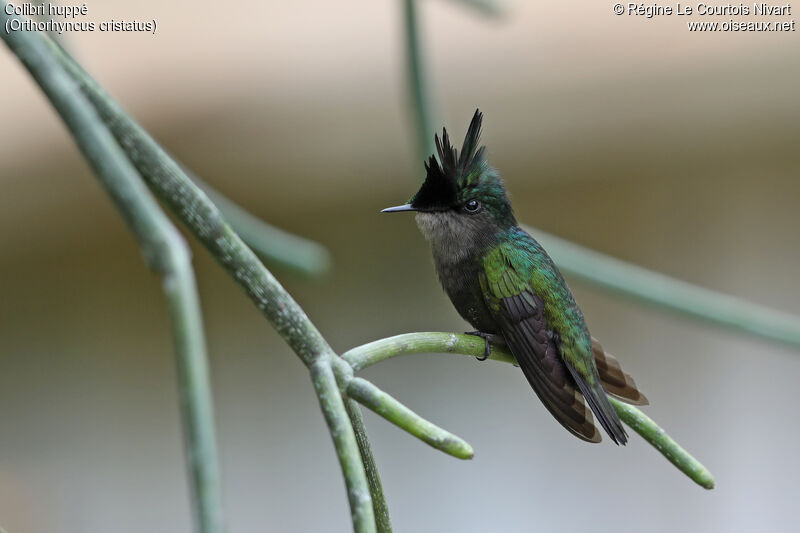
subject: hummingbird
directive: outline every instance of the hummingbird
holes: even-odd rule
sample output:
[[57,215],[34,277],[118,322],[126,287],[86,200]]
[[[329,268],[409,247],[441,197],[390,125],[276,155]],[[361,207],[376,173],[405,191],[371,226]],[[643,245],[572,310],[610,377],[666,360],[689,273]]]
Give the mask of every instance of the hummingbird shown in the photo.
[[404,205],[387,208],[381,212],[414,212],[418,227],[430,245],[439,280],[457,311],[476,330],[466,333],[484,338],[485,348],[482,361],[491,354],[491,342],[508,346],[533,390],[555,419],[572,434],[586,442],[601,442],[601,435],[594,421],[593,414],[613,442],[625,445],[627,434],[607,395],[641,406],[648,403],[629,374],[622,370],[618,361],[591,336],[581,311],[559,270],[542,246],[517,223],[504,185],[497,171],[488,165],[485,146],[479,146],[483,115],[477,109],[467,131],[460,153],[452,146],[446,129],[435,136],[436,152],[424,164],[426,177],[418,192]]

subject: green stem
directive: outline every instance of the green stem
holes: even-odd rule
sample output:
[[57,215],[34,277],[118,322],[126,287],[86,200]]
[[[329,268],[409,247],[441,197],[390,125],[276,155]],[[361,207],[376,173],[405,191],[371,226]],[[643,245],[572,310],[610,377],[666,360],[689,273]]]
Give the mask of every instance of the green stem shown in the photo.
[[800,317],[773,309],[750,301],[688,283],[609,256],[535,229],[529,228],[531,232],[549,252],[560,268],[565,272],[606,290],[680,314],[685,315],[751,335],[786,344],[800,349]]
[[[188,246],[163,212],[76,83],[55,59],[45,37],[39,33],[18,31],[2,34],[6,43],[25,65],[63,119],[79,147],[122,214],[138,241],[149,266],[163,277],[163,287],[168,300],[177,358],[178,383],[187,459],[195,522],[198,531],[205,533],[221,533],[224,529],[219,470],[213,416],[213,407],[200,305]],[[0,25],[4,26],[9,17],[5,12],[6,2],[2,1],[0,12]]]
[[[484,341],[474,336],[450,333],[430,332],[404,334],[377,341],[354,348],[342,354],[342,358],[356,371],[394,356],[416,353],[451,353],[469,356],[483,356]],[[622,420],[667,458],[674,465],[694,481],[706,489],[714,488],[714,478],[708,470],[670,437],[660,427],[637,408],[618,401],[610,397],[613,405]],[[515,362],[513,355],[504,347],[492,345],[490,359],[511,363]]]
[[189,171],[185,166],[181,165],[184,173],[204,191],[218,208],[236,233],[265,261],[285,268],[295,273],[311,278],[323,276],[330,270],[331,262],[330,255],[326,248],[313,241],[290,233],[269,224],[247,211]]
[[[311,278],[323,276],[330,268],[330,255],[324,247],[315,242],[282,230],[265,222],[253,215],[206,183],[166,152],[162,152],[180,168],[182,173],[204,191],[217,206],[227,222],[237,234],[263,258],[295,273]],[[115,117],[123,123],[122,127],[137,128],[141,129],[113,100],[69,54],[63,47],[60,41],[54,41],[55,46],[59,49],[59,58],[65,67],[79,82],[105,120]]]
[[[471,458],[473,454],[471,446],[460,438],[436,426],[415,413],[392,397],[385,393],[369,382],[360,378],[353,378],[354,371],[349,362],[341,357],[336,357],[333,361],[334,370],[340,390],[348,397],[359,402],[402,429],[432,446],[458,458],[467,459]],[[363,432],[363,425],[359,430]]]
[[475,10],[484,15],[494,17],[501,17],[504,13],[504,9],[494,0],[454,0],[457,2],[467,7]]
[[475,455],[472,447],[462,439],[421,418],[412,411],[368,381],[354,376],[349,383],[346,390],[347,395],[394,424],[435,448],[457,458],[464,459],[470,459]]
[[[394,336],[378,340],[346,351],[341,356],[352,368],[355,372],[389,358],[403,354],[426,353],[435,353],[477,354],[482,356],[485,348],[484,340],[476,336],[437,332],[419,332]],[[492,345],[489,359],[515,364],[516,360],[510,352]]]
[[310,366],[311,378],[318,396],[321,408],[331,433],[346,483],[351,510],[351,516],[354,530],[358,533],[376,531],[375,519],[370,492],[356,436],[354,432],[331,365],[331,357],[337,357],[331,353],[328,357],[320,358]]
[[317,358],[332,352],[331,348],[300,307],[226,221],[219,210],[202,190],[184,173],[182,169],[135,120],[128,116],[110,96],[66,53],[51,43],[52,52],[76,80],[151,189],[187,227],[245,291],[265,317],[273,324],[278,332],[308,366]]
[[709,471],[698,461],[668,435],[650,418],[640,410],[613,397],[609,396],[610,401],[623,422],[633,429],[654,446],[674,465],[701,486],[707,489],[713,489],[715,485],[715,480]]
[[368,480],[375,518],[377,533],[392,533],[392,529],[388,506],[386,501],[380,476],[372,452],[365,428],[362,414],[357,402],[351,399],[347,398],[344,403],[354,429],[362,460]]
[[406,35],[406,46],[407,64],[413,108],[415,112],[418,145],[419,157],[425,159],[436,151],[433,142],[433,135],[434,131],[427,79],[425,66],[421,51],[417,12],[417,0],[404,0],[404,27]]
[[[229,273],[306,365],[317,373],[315,385],[317,391],[328,389],[326,376],[333,371],[319,368],[330,364],[336,355],[302,309],[223,219],[220,211],[153,139],[108,96],[66,52],[38,33],[32,33],[32,37],[48,48],[48,53],[71,74],[147,184],[204,245],[212,255]],[[319,397],[323,409],[340,411],[335,417],[326,412],[326,418],[345,479],[354,527],[358,533],[375,531],[368,484],[362,464],[353,465],[348,459],[358,456],[359,451],[354,432],[341,400]]]

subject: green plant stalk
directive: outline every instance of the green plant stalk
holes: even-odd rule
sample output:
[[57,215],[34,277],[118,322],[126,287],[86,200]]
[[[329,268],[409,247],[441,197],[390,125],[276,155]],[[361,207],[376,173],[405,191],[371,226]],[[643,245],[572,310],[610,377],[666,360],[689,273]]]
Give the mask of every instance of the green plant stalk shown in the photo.
[[[148,135],[110,99],[82,69],[71,61],[67,55],[59,51],[89,97],[147,182],[237,281],[298,355],[310,367],[318,357],[324,357],[333,363],[341,363],[303,311],[258,260],[253,253],[222,219],[221,214],[204,194]],[[370,505],[369,498],[364,502],[362,487],[369,487],[365,470],[351,469],[342,463],[351,503],[351,511],[357,531],[369,521],[359,518],[366,516],[364,507]],[[352,450],[359,451],[354,430],[350,426],[345,439],[333,439],[339,451],[343,445],[349,450],[347,454],[339,453],[340,461],[345,457],[351,457]],[[404,412],[402,417],[395,418],[407,426],[425,427],[429,423],[406,408],[397,404]],[[460,455],[466,454],[446,439],[448,449]],[[332,418],[326,417],[333,436],[340,428],[332,424]],[[377,472],[373,472],[369,477],[378,478]],[[351,424],[359,424],[361,420],[351,420]],[[361,425],[358,432],[366,434]],[[384,500],[377,507],[385,507]],[[460,448],[468,449],[465,442]],[[366,460],[367,466],[375,462]]]
[[470,459],[475,455],[472,447],[462,439],[440,428],[418,416],[391,396],[384,392],[368,381],[361,378],[355,377],[350,380],[346,390],[347,395],[392,423],[402,428],[414,436],[433,447],[454,457],[462,459]]
[[[358,402],[372,410],[388,421],[439,450],[462,459],[468,459],[472,457],[473,453],[471,446],[463,440],[426,420],[371,383],[360,378],[353,378],[354,370],[343,358],[338,357],[333,360],[333,366],[339,388],[347,397]],[[374,465],[374,459],[370,458],[368,462]]]
[[[404,354],[427,353],[450,353],[466,355],[475,354],[482,356],[485,348],[484,340],[476,336],[451,333],[431,332],[418,332],[399,335],[374,341],[351,349],[345,352],[341,356],[352,368],[356,372],[389,358]],[[489,359],[509,363],[516,364],[516,360],[511,353],[492,344]]]
[[332,353],[318,358],[310,365],[310,375],[319,400],[322,411],[331,433],[345,480],[359,480],[359,483],[347,482],[348,499],[351,505],[351,517],[355,532],[372,532],[377,530],[371,496],[359,446],[332,368],[331,357],[339,357]]
[[434,131],[426,72],[422,55],[418,25],[417,6],[417,0],[403,0],[404,30],[406,34],[406,53],[407,65],[411,94],[412,105],[415,112],[415,123],[417,131],[416,138],[418,142],[419,158],[423,160],[435,151],[432,138]]
[[623,422],[633,429],[652,445],[680,470],[705,489],[714,489],[715,481],[711,473],[697,460],[668,435],[650,418],[636,407],[623,402],[613,397],[609,396],[610,401]]
[[250,213],[189,171],[186,166],[181,164],[183,172],[208,195],[210,199],[219,209],[228,223],[249,247],[267,262],[285,268],[294,273],[310,278],[318,278],[330,271],[331,263],[330,255],[325,247],[313,241],[290,233],[269,224]]
[[391,520],[380,477],[366,432],[362,414],[357,402],[347,397],[344,403],[353,426],[367,477],[374,510],[377,533],[392,533]]
[[[328,372],[319,366],[331,365],[336,355],[302,309],[225,221],[218,209],[156,142],[105,93],[93,79],[62,49],[40,35],[39,37],[78,83],[148,185],[189,229],[240,286],[307,367],[315,372],[314,382],[317,393],[329,390]],[[376,531],[369,488],[363,464],[354,465],[351,458],[360,457],[354,430],[346,415],[343,404],[332,399],[329,394],[325,398],[319,397],[344,475],[354,528],[357,533],[369,533]],[[331,410],[340,412],[335,416],[331,416]]]
[[[450,333],[430,332],[420,332],[400,335],[372,342],[352,349],[342,354],[342,358],[356,371],[397,355],[420,353],[451,353],[477,357],[483,355],[485,341],[474,336]],[[704,488],[711,490],[714,486],[714,479],[710,472],[697,460],[681,447],[654,422],[637,408],[609,397],[621,419],[661,453],[674,465],[691,479]],[[512,354],[504,347],[492,345],[489,359],[510,363],[516,362]]]
[[606,290],[683,315],[688,316],[754,336],[783,343],[800,349],[800,317],[773,309],[747,300],[698,286],[609,256],[533,228],[527,228],[550,253],[557,264],[564,272]]
[[498,18],[504,15],[504,10],[499,3],[494,0],[455,0],[455,1],[484,15],[492,17]]
[[75,79],[150,188],[188,228],[241,287],[289,345],[308,367],[316,358],[332,352],[331,348],[300,307],[225,220],[221,212],[201,189],[184,173],[182,169],[138,123],[125,113],[111,97],[65,52],[48,40],[52,52]]
[[[147,264],[163,278],[163,286],[168,302],[177,357],[178,384],[187,460],[196,529],[203,533],[221,533],[224,529],[219,470],[213,418],[213,407],[200,305],[188,246],[163,212],[76,83],[54,58],[41,34],[27,32],[9,32],[1,36],[26,67],[50,100],[72,134],[75,141],[119,209],[140,245]],[[5,13],[6,2],[2,1],[0,21],[3,28],[9,16]]]

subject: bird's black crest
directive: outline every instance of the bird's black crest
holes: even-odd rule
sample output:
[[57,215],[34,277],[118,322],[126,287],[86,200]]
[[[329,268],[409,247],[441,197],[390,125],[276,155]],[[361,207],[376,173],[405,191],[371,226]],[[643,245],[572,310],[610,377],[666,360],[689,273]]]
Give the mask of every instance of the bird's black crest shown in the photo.
[[435,155],[431,155],[425,164],[426,178],[421,188],[411,200],[413,206],[421,210],[434,210],[447,209],[453,206],[457,201],[458,190],[463,187],[468,186],[479,176],[482,170],[486,167],[484,147],[478,148],[483,115],[478,108],[473,117],[464,140],[460,154],[451,144],[447,130],[443,128],[441,139],[435,134],[435,143],[438,156],[438,161]]

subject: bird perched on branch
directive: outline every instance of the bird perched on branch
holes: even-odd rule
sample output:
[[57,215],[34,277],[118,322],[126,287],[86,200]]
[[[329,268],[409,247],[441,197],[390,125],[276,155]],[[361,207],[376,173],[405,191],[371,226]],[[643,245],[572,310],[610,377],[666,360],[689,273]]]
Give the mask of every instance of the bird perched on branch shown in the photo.
[[602,439],[591,413],[615,443],[626,444],[627,435],[617,414],[608,399],[607,393],[629,403],[641,405],[648,403],[632,379],[589,333],[582,313],[558,269],[541,245],[517,224],[503,184],[497,172],[488,165],[485,147],[478,147],[483,114],[476,110],[459,153],[451,144],[446,129],[435,140],[438,157],[431,155],[425,165],[426,180],[406,205],[388,208],[382,212],[416,212],[417,224],[431,246],[437,273],[443,287],[460,315],[478,331],[468,333],[482,337],[486,344],[483,360],[490,355],[490,340],[504,342],[513,354],[531,386],[550,413],[572,434],[591,443]]

